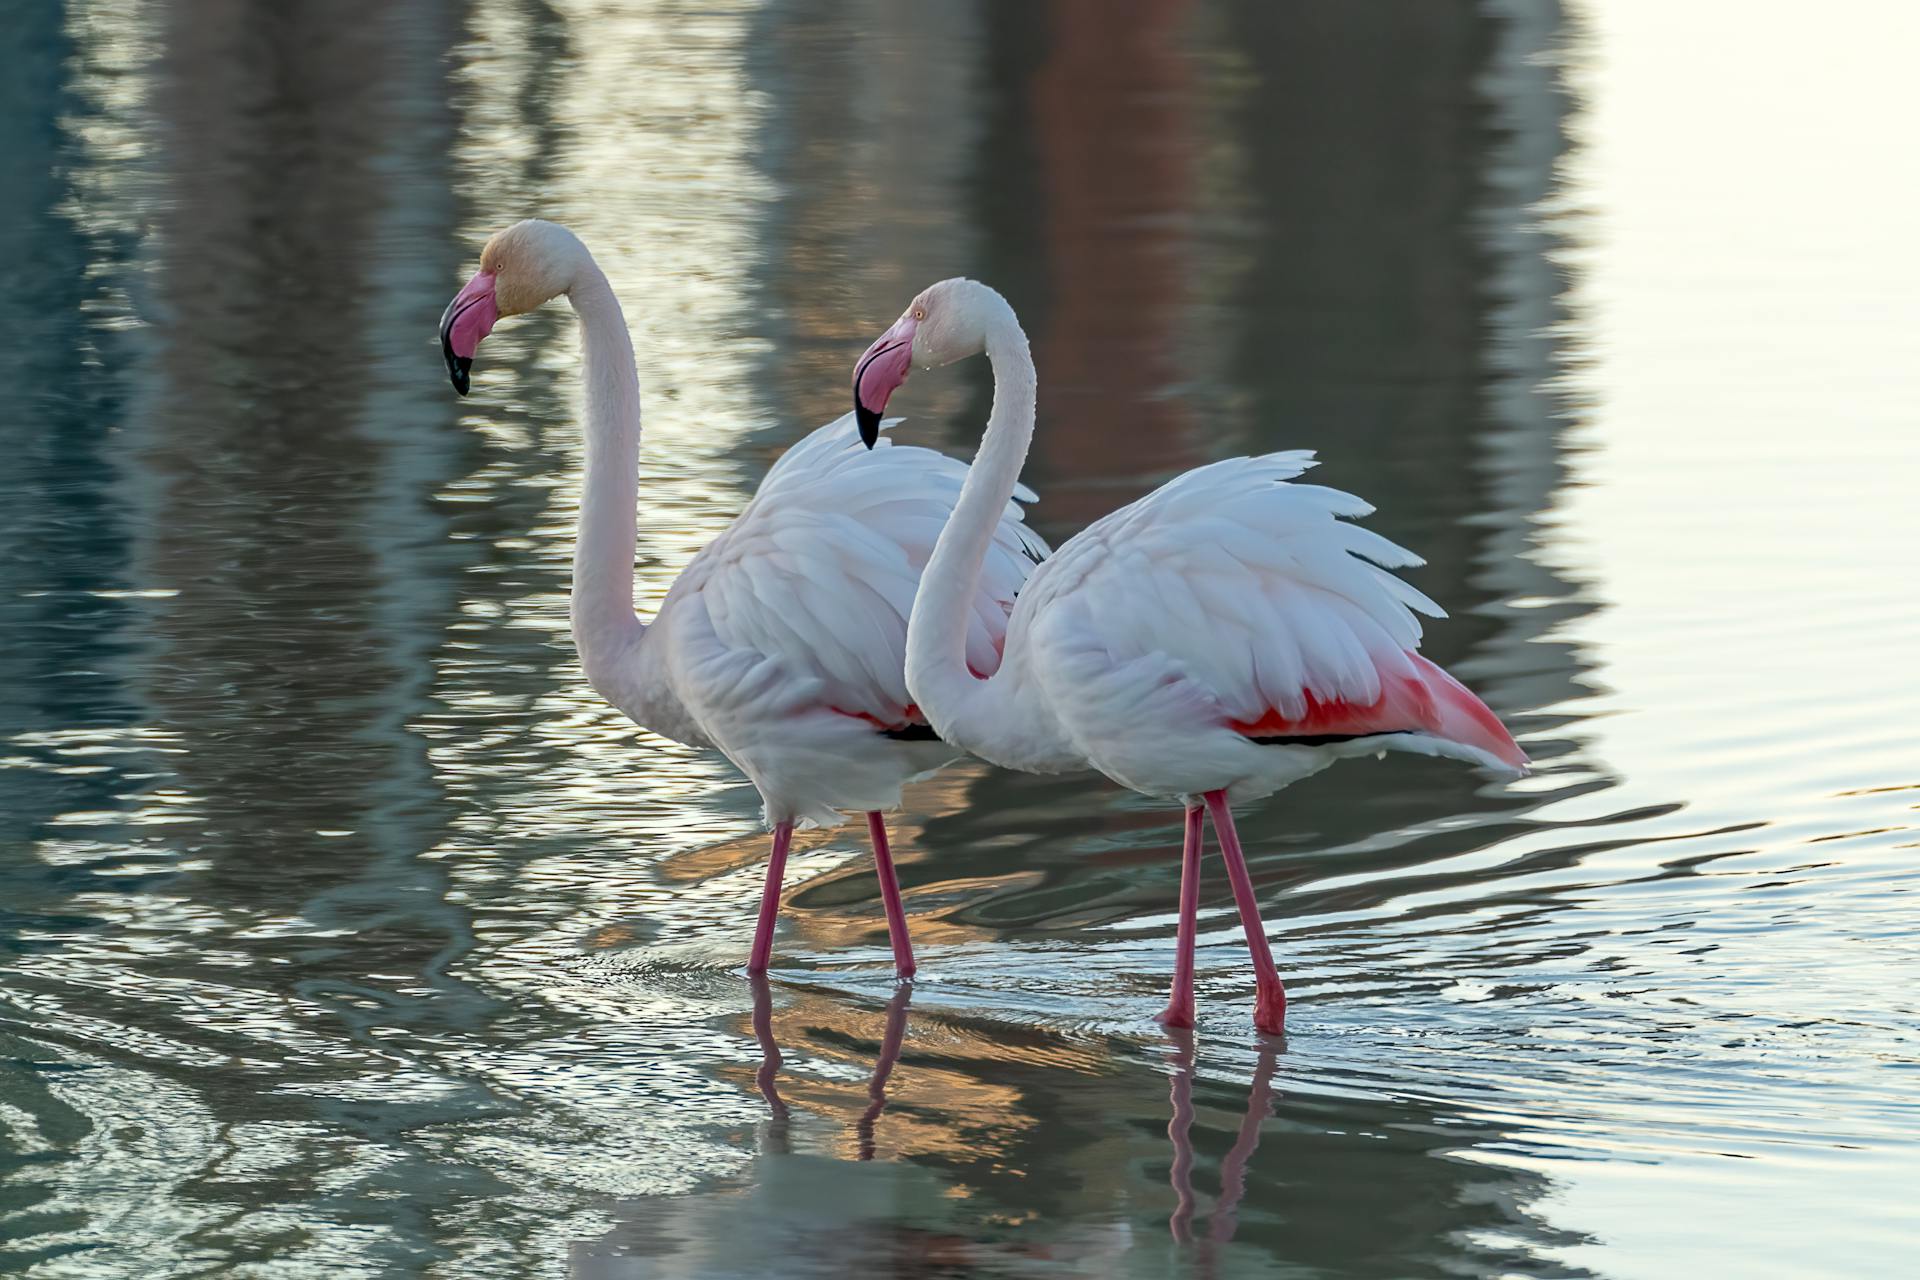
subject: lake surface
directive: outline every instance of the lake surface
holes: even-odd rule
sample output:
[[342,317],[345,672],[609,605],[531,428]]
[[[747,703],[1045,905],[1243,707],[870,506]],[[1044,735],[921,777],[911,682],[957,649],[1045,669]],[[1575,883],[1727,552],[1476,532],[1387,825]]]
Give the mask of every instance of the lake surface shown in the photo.
[[[1787,1277],[1896,1275],[1920,1248],[1920,589],[1920,256],[1913,251],[1913,8],[1856,3],[1817,25],[1739,5],[940,4],[23,0],[0,87],[0,1272],[38,1277],[1423,1276]],[[581,456],[577,339],[563,307],[502,326],[460,402],[441,370],[434,323],[491,230],[533,213],[569,222],[600,256],[634,321],[647,415],[638,575],[646,609],[799,435],[845,410],[850,362],[922,285],[965,272],[1005,291],[1032,334],[1042,383],[1034,520],[1055,541],[1193,464],[1256,450],[1317,448],[1320,479],[1377,503],[1370,526],[1427,556],[1412,580],[1451,610],[1427,648],[1502,713],[1539,765],[1518,783],[1412,756],[1344,764],[1243,813],[1240,826],[1294,1010],[1284,1045],[1252,1034],[1250,977],[1228,887],[1212,854],[1202,898],[1198,1033],[1173,1039],[1152,1024],[1172,968],[1179,816],[1102,783],[956,767],[913,789],[893,829],[923,977],[897,993],[864,836],[858,826],[799,839],[770,983],[741,974],[766,847],[753,790],[720,759],[639,734],[586,688],[567,637],[565,596]],[[964,454],[985,418],[987,370],[975,363],[913,381],[908,437]]]

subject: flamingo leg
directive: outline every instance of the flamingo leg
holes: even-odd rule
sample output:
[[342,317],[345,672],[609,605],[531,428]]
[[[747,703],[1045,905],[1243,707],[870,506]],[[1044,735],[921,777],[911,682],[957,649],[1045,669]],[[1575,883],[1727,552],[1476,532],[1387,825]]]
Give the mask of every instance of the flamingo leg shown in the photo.
[[1204,837],[1202,808],[1196,805],[1186,809],[1174,975],[1168,1005],[1154,1020],[1169,1028],[1193,1028],[1195,1020],[1194,986],[1195,946],[1202,846]]
[[1257,994],[1254,1021],[1258,1030],[1272,1034],[1283,1034],[1287,997],[1273,961],[1260,912],[1224,790],[1206,792],[1204,798],[1221,846],[1256,976]]
[[781,822],[774,827],[772,845],[754,939],[747,968],[749,973],[763,973],[770,963],[773,931],[779,905],[787,856],[794,828],[792,822]]
[[911,978],[916,971],[906,919],[888,842],[883,816],[879,811],[869,811],[867,815],[868,826],[873,846],[875,864],[884,902],[897,977],[902,980]]

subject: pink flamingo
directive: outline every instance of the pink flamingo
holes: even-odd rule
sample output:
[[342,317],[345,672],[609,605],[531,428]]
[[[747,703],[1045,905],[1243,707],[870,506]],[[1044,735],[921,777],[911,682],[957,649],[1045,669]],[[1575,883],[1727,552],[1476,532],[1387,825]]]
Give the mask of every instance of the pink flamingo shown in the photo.
[[[788,848],[795,825],[837,825],[843,809],[866,813],[898,977],[909,978],[916,969],[881,812],[898,805],[902,783],[961,754],[935,736],[905,693],[903,662],[907,615],[938,531],[953,508],[967,469],[955,460],[922,448],[861,449],[844,418],[817,429],[785,453],[733,524],[690,560],[649,624],[635,616],[633,585],[640,430],[639,386],[630,335],[611,285],[578,238],[557,224],[529,219],[498,233],[483,247],[479,271],[448,305],[439,330],[453,387],[465,396],[475,351],[499,318],[529,311],[564,293],[581,322],[586,399],[586,456],[570,611],[572,630],[588,680],[601,695],[639,724],[678,742],[719,749],[756,785],[774,837],[748,969],[762,973],[768,965]],[[1013,597],[1046,549],[1009,500],[989,533],[972,605],[959,625],[976,670],[994,669]]]
[[1313,463],[1305,450],[1229,460],[1194,469],[1083,530],[1034,572],[1012,612],[1002,661],[989,679],[969,667],[962,636],[1034,430],[1036,376],[1026,337],[1006,300],[978,282],[954,278],[929,287],[861,357],[852,381],[862,439],[875,441],[880,411],[914,364],[935,367],[985,352],[994,369],[995,397],[983,441],[912,606],[906,657],[906,688],[939,736],[998,765],[1045,774],[1092,767],[1129,789],[1186,806],[1176,969],[1163,1024],[1191,1027],[1202,803],[1218,835],[1255,971],[1257,1028],[1277,1034],[1284,1028],[1285,999],[1231,815],[1230,802],[1259,799],[1340,759],[1392,749],[1459,758],[1497,770],[1524,771],[1527,758],[1489,708],[1419,652],[1420,614],[1443,616],[1438,606],[1387,570],[1421,563],[1388,539],[1340,518],[1367,515],[1371,507],[1344,492],[1290,482]]

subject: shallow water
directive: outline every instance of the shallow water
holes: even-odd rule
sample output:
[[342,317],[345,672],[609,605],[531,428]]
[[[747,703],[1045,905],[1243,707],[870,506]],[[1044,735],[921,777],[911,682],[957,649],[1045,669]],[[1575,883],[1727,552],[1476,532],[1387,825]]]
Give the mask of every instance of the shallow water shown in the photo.
[[[1350,6],[1202,3],[893,6],[796,3],[153,4],[28,2],[1,83],[0,444],[0,1270],[36,1276],[1889,1275],[1920,1247],[1920,943],[1915,939],[1920,502],[1920,268],[1911,249],[1911,11],[1869,4],[1830,29],[1754,18],[1744,6]],[[1240,828],[1295,1007],[1284,1045],[1253,1036],[1244,948],[1217,861],[1203,891],[1198,1035],[1171,1039],[1151,1024],[1171,969],[1178,816],[1098,783],[955,768],[914,789],[894,831],[924,977],[893,990],[880,902],[857,827],[800,839],[770,984],[740,975],[764,852],[753,791],[720,760],[636,733],[585,688],[566,635],[565,596],[580,452],[576,341],[559,308],[501,327],[463,403],[445,386],[433,324],[491,229],[535,211],[571,223],[606,265],[635,325],[647,411],[639,575],[648,608],[788,443],[844,408],[849,361],[925,282],[967,272],[1006,291],[1032,333],[1043,384],[1035,520],[1055,540],[1192,464],[1254,450],[1314,446],[1324,480],[1376,502],[1372,526],[1428,556],[1413,580],[1452,611],[1427,648],[1502,713],[1540,765],[1518,783],[1415,757],[1343,764],[1244,814]],[[986,412],[984,368],[917,376],[900,403],[915,439],[964,452]]]

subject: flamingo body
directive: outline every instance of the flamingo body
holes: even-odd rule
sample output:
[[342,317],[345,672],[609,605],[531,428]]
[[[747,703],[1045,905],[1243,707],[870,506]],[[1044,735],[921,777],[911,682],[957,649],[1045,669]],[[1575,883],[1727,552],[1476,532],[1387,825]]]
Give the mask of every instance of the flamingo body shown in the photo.
[[[632,606],[641,403],[630,335],[613,288],[577,236],[553,223],[528,219],[493,236],[482,251],[480,268],[443,314],[439,338],[455,390],[466,395],[475,351],[499,320],[566,295],[580,321],[586,392],[586,457],[569,617],[584,670],[595,689],[640,725],[677,741],[720,750],[755,784],[774,835],[749,968],[767,968],[786,855],[795,825],[837,825],[844,810],[866,811],[898,975],[912,976],[914,961],[880,811],[897,806],[903,782],[961,754],[931,731],[907,695],[903,668],[907,623],[923,570],[962,489],[967,467],[929,449],[865,443],[846,417],[811,432],[777,461],[736,521],[695,556],[671,587],[651,623],[641,623]],[[1009,490],[991,530],[958,639],[975,671],[995,670],[1013,599],[1046,545],[1021,524],[1020,490]]]
[[[845,814],[897,807],[903,783],[962,754],[933,735],[907,693],[903,671],[907,621],[922,570],[965,478],[966,465],[934,451],[882,440],[871,452],[861,446],[849,415],[814,430],[779,459],[735,521],[691,560],[670,589],[645,637],[627,656],[589,664],[589,675],[602,695],[641,724],[675,740],[717,748],[752,780],[764,800],[767,824],[837,825]],[[987,673],[995,669],[1016,593],[1047,549],[1011,501],[998,528],[965,635],[970,664]]]
[[1055,725],[1053,742],[1126,788],[1182,803],[1216,789],[1235,801],[1257,800],[1342,758],[1396,750],[1456,758],[1497,769],[1521,768],[1526,758],[1480,700],[1419,653],[1422,615],[1445,616],[1432,601],[1388,570],[1420,564],[1416,556],[1346,518],[1370,514],[1371,506],[1339,490],[1289,482],[1313,464],[1310,453],[1297,451],[1223,461],[1196,469],[1097,522],[1062,546],[1031,578],[1010,622],[1004,673],[1026,697],[1040,702]]
[[1442,617],[1439,607],[1391,571],[1421,563],[1410,552],[1351,521],[1372,509],[1348,493],[1295,481],[1313,462],[1305,450],[1233,459],[1194,469],[1086,528],[1034,572],[1012,611],[1002,662],[988,679],[969,670],[954,634],[994,542],[991,522],[1016,485],[1035,427],[1036,377],[1027,340],[1004,297],[977,282],[955,278],[927,288],[859,360],[852,376],[856,415],[868,443],[877,440],[880,411],[914,365],[939,365],[985,353],[995,369],[994,404],[981,445],[912,608],[906,658],[907,688],[938,734],[997,764],[1042,773],[1090,767],[1133,790],[1187,807],[1175,981],[1162,1022],[1193,1026],[1193,954],[1203,805],[1216,830],[1255,970],[1257,1028],[1282,1031],[1286,998],[1267,943],[1256,892],[1234,828],[1230,804],[1261,798],[1346,756],[1404,750],[1522,772],[1527,758],[1481,700],[1420,654],[1421,616]]

